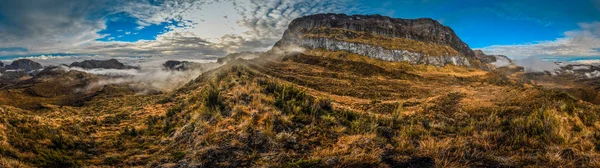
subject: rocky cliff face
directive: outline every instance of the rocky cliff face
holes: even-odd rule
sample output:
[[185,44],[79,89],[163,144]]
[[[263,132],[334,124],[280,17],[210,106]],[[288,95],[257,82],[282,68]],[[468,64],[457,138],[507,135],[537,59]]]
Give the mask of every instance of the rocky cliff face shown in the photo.
[[[292,46],[299,46],[308,49],[325,49],[331,51],[345,51],[380,59],[390,61],[407,61],[414,64],[419,64],[423,63],[441,66],[448,64],[470,66],[469,59],[475,59],[475,53],[449,28],[432,19],[398,19],[377,15],[368,15],[370,16],[356,15],[350,16],[342,14],[319,14],[298,18],[291,22],[282,39],[275,46],[275,48],[282,48]],[[429,51],[434,49],[439,51]],[[443,53],[438,50],[443,49]]]
[[9,66],[8,64],[5,68],[9,70],[20,70],[29,71],[42,69],[43,67],[42,65],[34,61],[27,59],[21,59],[13,61]]
[[171,70],[184,71],[192,69],[197,69],[202,67],[202,64],[200,63],[185,61],[169,60],[162,64],[165,69]]
[[0,86],[7,83],[11,83],[22,79],[28,77],[35,76],[43,67],[41,64],[31,60],[27,59],[20,59],[12,62],[12,63],[2,67],[0,67]]

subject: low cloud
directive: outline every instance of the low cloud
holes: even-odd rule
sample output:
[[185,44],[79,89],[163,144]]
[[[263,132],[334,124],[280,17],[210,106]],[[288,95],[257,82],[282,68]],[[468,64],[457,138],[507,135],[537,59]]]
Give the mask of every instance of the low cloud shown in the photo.
[[594,22],[590,23],[579,23],[580,29],[565,32],[564,37],[556,39],[552,41],[542,41],[529,44],[507,45],[497,45],[481,48],[484,52],[491,54],[500,54],[509,56],[514,58],[518,57],[541,56],[600,56],[600,33],[600,22]]
[[83,88],[86,91],[93,90],[97,88],[112,84],[127,85],[134,89],[138,90],[140,94],[158,90],[158,91],[169,92],[181,87],[199,76],[206,71],[219,67],[221,64],[213,63],[204,63],[201,68],[185,71],[169,70],[161,68],[152,68],[130,69],[121,70],[117,69],[93,69],[71,68],[65,66],[61,66],[61,70],[68,71],[74,70],[102,76],[102,79],[94,83],[92,83]]
[[496,61],[491,63],[496,67],[506,67],[511,65],[512,63],[513,62],[509,59],[505,57],[502,57],[496,56]]
[[554,72],[555,70],[560,68],[561,67],[552,61],[549,61],[543,60],[537,57],[526,57],[528,58],[514,60],[515,64],[524,68],[526,72],[543,72],[547,71],[550,72]]

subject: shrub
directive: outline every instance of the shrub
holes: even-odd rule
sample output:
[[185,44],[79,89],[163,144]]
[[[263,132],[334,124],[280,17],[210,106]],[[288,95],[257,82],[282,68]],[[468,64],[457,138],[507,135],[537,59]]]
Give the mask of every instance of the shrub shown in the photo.
[[287,163],[283,164],[283,167],[288,168],[294,168],[313,167],[326,167],[325,163],[320,159],[300,159]]
[[167,113],[166,114],[166,115],[168,118],[173,116],[178,113],[182,111],[182,109],[181,105],[176,105],[168,109]]
[[135,127],[128,126],[127,125],[121,134],[122,135],[126,135],[134,137],[138,135],[139,133],[136,129]]
[[104,164],[109,165],[117,165],[123,162],[123,160],[120,156],[116,155],[112,155],[114,156],[109,156],[107,157],[103,160]]
[[53,150],[42,150],[39,154],[39,156],[37,160],[36,159],[37,164],[41,166],[42,167],[55,167],[59,168],[66,167],[79,167],[80,163],[76,161],[70,156],[59,151]]
[[522,116],[508,121],[509,122],[508,127],[507,138],[511,140],[507,142],[516,146],[526,145],[530,147],[539,147],[544,145],[553,143],[556,144],[561,144],[565,139],[558,134],[561,128],[561,123],[557,117],[556,111],[552,109],[545,109],[541,108],[533,112],[526,116]]
[[176,161],[182,160],[185,156],[186,154],[185,152],[177,151],[179,152],[175,152],[171,153],[171,157]]
[[222,102],[222,97],[220,93],[220,91],[215,84],[210,84],[205,90],[203,94],[204,102],[204,106],[212,110],[223,110],[224,106]]

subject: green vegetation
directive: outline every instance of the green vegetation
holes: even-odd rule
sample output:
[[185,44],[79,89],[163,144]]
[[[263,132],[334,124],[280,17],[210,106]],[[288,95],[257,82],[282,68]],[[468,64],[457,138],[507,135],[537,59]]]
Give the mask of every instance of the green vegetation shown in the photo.
[[0,167],[175,167],[185,165],[194,167],[441,167],[600,167],[600,118],[599,107],[562,92],[533,86],[500,73],[451,66],[437,67],[378,61],[342,53],[322,53],[316,56],[301,54],[287,56],[282,60],[238,61],[204,74],[179,90],[171,93],[156,95],[106,95],[92,99],[83,106],[49,106],[45,109],[29,110],[6,105],[0,106]]

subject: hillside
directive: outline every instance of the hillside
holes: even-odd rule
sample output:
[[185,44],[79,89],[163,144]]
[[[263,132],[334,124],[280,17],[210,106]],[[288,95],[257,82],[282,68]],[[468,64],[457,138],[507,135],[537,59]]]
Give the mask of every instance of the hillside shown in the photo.
[[[81,104],[77,105],[49,103],[42,108],[29,108],[0,101],[0,167],[289,167],[570,167],[600,167],[600,107],[563,92],[537,86],[501,69],[482,69],[472,63],[487,64],[479,58],[454,35],[441,37],[423,32],[414,32],[396,27],[391,31],[373,30],[349,23],[346,19],[370,17],[333,15],[345,19],[334,24],[329,14],[304,17],[292,22],[282,41],[271,51],[252,54],[260,56],[252,60],[232,59],[222,66],[205,73],[174,92],[148,95],[135,94],[121,86],[110,85]],[[470,64],[439,64],[383,59],[370,52],[365,55],[347,50],[331,50],[327,48],[306,48],[300,52],[285,50],[285,45],[293,45],[286,39],[297,23],[317,33],[302,36],[324,38],[379,47],[385,50],[408,50],[415,45],[424,45],[426,50],[411,50],[427,57],[462,57]],[[410,25],[422,28],[424,23],[434,26],[425,32],[452,32],[449,28],[429,19],[405,21],[378,16],[369,16],[399,25]],[[322,28],[322,25],[354,25],[346,27]],[[352,39],[337,34],[359,35]],[[382,41],[372,41],[372,39],[389,38],[393,40]],[[5,90],[1,93],[13,93],[14,89]],[[433,55],[440,50],[444,51],[442,55]],[[64,78],[72,75],[60,74]]]

